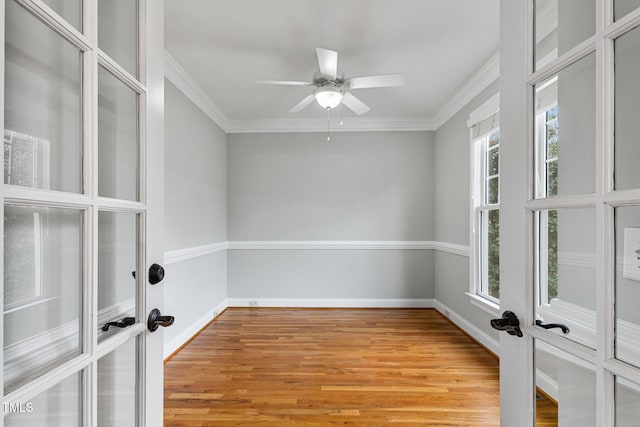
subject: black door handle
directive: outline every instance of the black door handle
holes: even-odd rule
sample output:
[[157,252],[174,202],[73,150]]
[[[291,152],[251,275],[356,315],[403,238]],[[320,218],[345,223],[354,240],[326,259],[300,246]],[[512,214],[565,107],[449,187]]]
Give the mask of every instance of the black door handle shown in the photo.
[[125,317],[122,321],[118,322],[113,321],[107,323],[102,327],[102,331],[108,331],[111,325],[112,326],[120,328],[124,328],[133,325],[136,321],[134,317]]
[[509,311],[505,311],[500,319],[493,319],[489,322],[493,328],[500,331],[504,331],[511,335],[522,337],[523,334],[519,326],[520,325],[519,320],[513,312]]
[[541,320],[536,320],[535,323],[536,325],[541,327],[545,329],[560,328],[561,328],[564,334],[569,334],[570,330],[567,326],[563,324],[557,323],[544,324]]
[[155,307],[150,313],[148,318],[148,322],[147,324],[149,331],[153,332],[157,330],[159,326],[165,327],[169,327],[173,324],[175,319],[174,316],[163,316],[160,311]]

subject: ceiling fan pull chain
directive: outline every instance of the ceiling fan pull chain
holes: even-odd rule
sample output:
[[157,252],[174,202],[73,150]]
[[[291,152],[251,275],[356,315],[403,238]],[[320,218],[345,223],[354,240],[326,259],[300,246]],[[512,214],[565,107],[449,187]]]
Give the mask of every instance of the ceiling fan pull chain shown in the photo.
[[327,141],[329,141],[331,140],[330,133],[330,108],[327,108]]

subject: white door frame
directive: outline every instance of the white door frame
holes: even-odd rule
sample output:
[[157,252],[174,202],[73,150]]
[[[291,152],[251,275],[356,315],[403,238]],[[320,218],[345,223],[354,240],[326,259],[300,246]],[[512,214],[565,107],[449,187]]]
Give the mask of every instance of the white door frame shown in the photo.
[[[615,280],[614,207],[640,203],[640,190],[613,191],[614,113],[614,39],[640,24],[640,9],[613,23],[613,0],[596,0],[595,35],[534,72],[533,67],[533,0],[501,0],[501,6],[501,166],[501,236],[506,236],[501,242],[501,309],[514,311],[520,319],[524,337],[518,338],[505,334],[500,335],[501,358],[500,362],[501,384],[501,425],[516,426],[532,426],[535,414],[534,397],[534,339],[550,344],[589,364],[596,372],[596,426],[607,427],[614,426],[615,393],[615,375],[640,383],[640,370],[616,359],[614,354],[615,320],[614,306]],[[534,261],[533,212],[537,210],[588,206],[596,209],[596,303],[597,321],[595,351],[553,333],[534,326]],[[533,199],[533,142],[534,116],[533,87],[593,51],[596,57],[596,126],[595,193],[575,196],[560,196],[550,199]]]
[[[500,72],[501,148],[500,165],[501,179],[500,258],[501,272],[500,303],[501,311],[510,310],[518,316],[522,325],[533,324],[532,282],[526,274],[531,273],[527,261],[532,256],[527,249],[527,215],[523,204],[530,194],[527,188],[527,177],[524,172],[528,170],[527,159],[527,134],[530,124],[527,120],[528,103],[531,99],[531,90],[523,81],[527,73],[527,48],[529,28],[527,0],[501,0],[500,7],[501,59]],[[532,426],[534,408],[533,375],[533,341],[526,334],[522,339],[505,333],[500,333],[500,377],[501,425],[516,427]]]
[[[154,308],[163,309],[163,283],[153,286],[148,283],[146,272],[151,264],[163,262],[164,186],[164,2],[153,0],[139,0],[139,75],[137,79],[99,50],[97,43],[97,0],[82,0],[82,21],[85,31],[81,33],[65,21],[41,0],[15,0],[83,51],[82,71],[83,121],[83,194],[50,192],[0,184],[0,212],[4,219],[4,202],[9,201],[86,209],[84,226],[83,309],[83,354],[5,396],[3,374],[0,368],[0,387],[4,402],[25,402],[57,383],[67,375],[83,371],[83,409],[82,426],[97,426],[97,360],[137,335],[142,343],[138,360],[143,361],[144,368],[138,370],[139,391],[138,426],[158,426],[163,424],[163,328],[152,334],[146,328],[147,314]],[[140,160],[140,202],[131,202],[98,197],[97,176],[97,129],[98,63],[104,66],[139,94]],[[97,313],[97,208],[141,212],[138,271],[145,272],[136,278],[138,284],[136,324],[98,345],[96,334],[98,328]],[[5,6],[10,0],[0,0],[0,68],[3,77],[0,81],[0,100],[4,106],[5,22]],[[0,257],[0,285],[4,274],[4,257]],[[0,221],[0,236],[4,231],[4,221]],[[4,130],[4,114],[1,114],[0,123]],[[0,316],[0,331],[3,331],[3,316]],[[4,347],[3,333],[0,333],[0,344]],[[4,426],[4,417],[0,415],[0,427]],[[0,352],[0,367],[3,361],[3,352]]]
[[[147,148],[145,161],[146,169],[147,209],[153,215],[147,215],[145,235],[147,244],[146,259],[146,269],[154,263],[162,264],[164,259],[164,105],[164,1],[146,0],[146,19],[142,26],[142,33],[146,35],[140,39],[146,42],[141,48],[146,52],[146,59],[141,62],[141,72],[144,73],[147,87],[146,106],[146,130],[145,139]],[[152,334],[147,333],[145,356],[146,371],[141,379],[145,389],[145,400],[141,411],[144,415],[143,426],[150,427],[163,425],[164,372],[163,357],[163,327]],[[164,309],[164,282],[152,286],[147,283],[146,290],[146,316],[154,308]]]

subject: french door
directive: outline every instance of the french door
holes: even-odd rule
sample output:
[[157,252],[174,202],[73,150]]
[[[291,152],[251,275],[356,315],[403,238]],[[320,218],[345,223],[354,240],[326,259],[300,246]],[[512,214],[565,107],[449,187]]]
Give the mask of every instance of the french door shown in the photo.
[[2,365],[3,415],[0,426],[162,426],[162,333],[151,333],[146,323],[152,308],[162,309],[162,282],[151,285],[159,271],[149,268],[162,260],[163,146],[163,2],[152,0],[2,0],[3,78],[0,93],[4,106],[4,182],[2,186],[3,236],[3,268]]
[[[501,0],[501,237],[501,283],[501,309],[512,311],[519,319],[519,328],[512,317],[496,324],[515,334],[501,334],[501,426],[557,425],[564,426],[640,426],[640,183],[640,0]],[[557,416],[544,405],[552,400],[557,403]]]

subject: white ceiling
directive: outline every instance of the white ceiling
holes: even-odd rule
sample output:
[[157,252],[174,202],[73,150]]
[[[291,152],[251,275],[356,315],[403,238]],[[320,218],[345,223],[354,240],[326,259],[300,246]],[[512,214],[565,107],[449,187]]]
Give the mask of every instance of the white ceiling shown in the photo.
[[[326,112],[315,103],[300,113],[292,114],[287,112],[311,91],[310,87],[267,86],[253,84],[256,79],[309,80],[317,67],[315,46],[338,51],[339,68],[348,77],[403,72],[405,77],[405,87],[354,90],[354,94],[372,108],[364,117],[370,119],[431,120],[436,113],[499,49],[499,0],[166,0],[166,49],[230,121],[247,121],[279,119],[310,119],[326,117]],[[347,118],[355,115],[343,107],[339,107]]]

